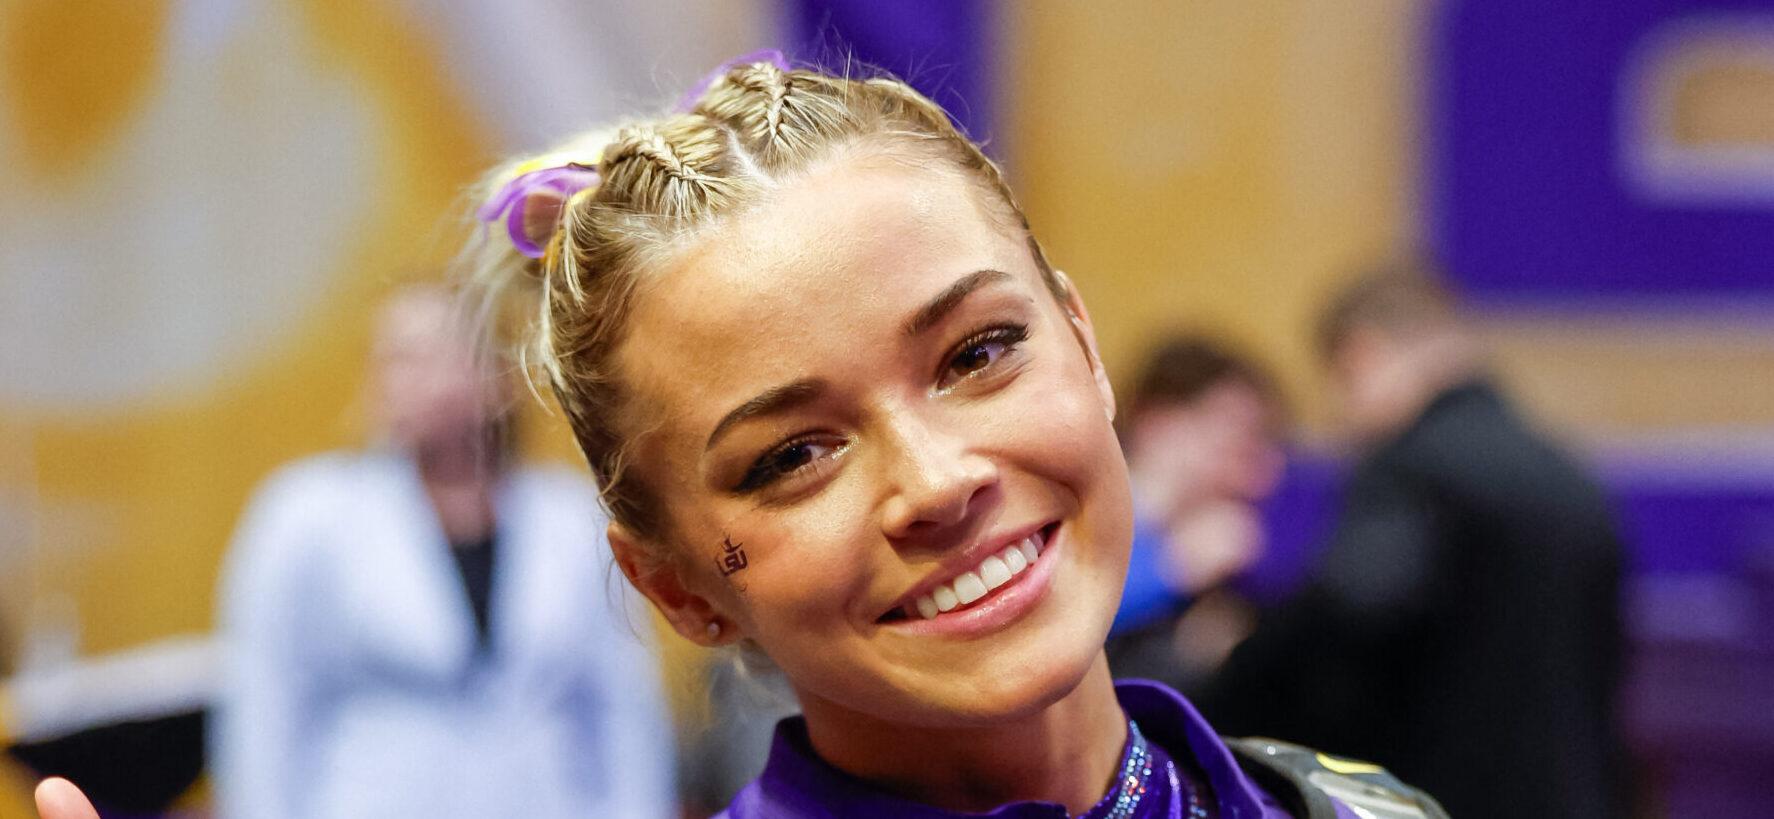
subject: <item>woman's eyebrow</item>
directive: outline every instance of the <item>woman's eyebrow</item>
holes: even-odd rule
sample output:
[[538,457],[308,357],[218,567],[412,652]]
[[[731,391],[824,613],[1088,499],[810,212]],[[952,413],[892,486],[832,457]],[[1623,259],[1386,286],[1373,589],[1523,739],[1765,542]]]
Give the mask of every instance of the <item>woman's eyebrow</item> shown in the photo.
[[[774,387],[748,400],[723,416],[711,433],[704,449],[710,450],[726,432],[741,421],[803,405],[816,399],[826,389],[826,383],[819,379],[804,379]],[[908,336],[916,336],[938,323],[961,304],[969,294],[987,285],[1012,280],[1012,275],[993,269],[981,269],[960,278],[916,311],[902,326],[902,333]]]
[[722,435],[732,427],[743,420],[800,406],[815,400],[826,388],[826,383],[820,379],[803,379],[774,387],[752,398],[729,412],[717,423],[705,446],[705,451],[712,449]]
[[962,277],[924,305],[902,325],[902,333],[907,336],[916,336],[935,325],[962,303],[969,294],[985,285],[1012,280],[1012,276],[1006,272],[990,269],[983,269]]

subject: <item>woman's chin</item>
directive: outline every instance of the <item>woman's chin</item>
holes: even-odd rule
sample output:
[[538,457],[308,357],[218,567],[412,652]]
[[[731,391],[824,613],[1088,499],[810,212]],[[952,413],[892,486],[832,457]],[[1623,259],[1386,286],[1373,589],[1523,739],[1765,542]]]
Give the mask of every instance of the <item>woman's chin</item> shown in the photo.
[[1107,632],[1109,615],[1096,613],[1094,606],[1060,606],[1056,606],[1014,638],[975,646],[965,657],[947,655],[948,662],[907,675],[902,690],[914,694],[909,708],[921,712],[918,722],[934,726],[961,724],[972,725],[990,724],[1025,718],[1060,701],[1078,688],[1103,657],[1103,639]]
[[1101,644],[1055,647],[1028,657],[986,657],[967,670],[919,674],[898,692],[899,714],[881,714],[886,720],[939,728],[990,725],[1019,720],[1037,714],[1073,693],[1082,684],[1101,655]]

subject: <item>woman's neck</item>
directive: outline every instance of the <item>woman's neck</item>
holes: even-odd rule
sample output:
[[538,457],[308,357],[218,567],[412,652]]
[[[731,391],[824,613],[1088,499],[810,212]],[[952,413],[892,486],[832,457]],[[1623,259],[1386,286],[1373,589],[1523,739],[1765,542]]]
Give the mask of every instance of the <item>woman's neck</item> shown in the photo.
[[888,723],[814,697],[801,696],[813,749],[829,764],[909,800],[957,812],[985,812],[1009,802],[1033,800],[1062,804],[1070,814],[1081,814],[1100,801],[1111,785],[1127,740],[1127,721],[1117,700],[1105,657],[1101,652],[1081,683],[1058,701],[1036,713],[1003,724],[947,728],[929,728]]

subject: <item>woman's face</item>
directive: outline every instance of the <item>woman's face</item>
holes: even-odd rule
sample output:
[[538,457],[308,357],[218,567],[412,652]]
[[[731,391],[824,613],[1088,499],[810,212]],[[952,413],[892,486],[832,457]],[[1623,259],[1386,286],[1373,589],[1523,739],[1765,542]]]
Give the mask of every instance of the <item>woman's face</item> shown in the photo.
[[[831,160],[771,194],[763,205],[722,222],[639,295],[618,363],[631,391],[629,428],[642,432],[634,464],[666,507],[669,542],[650,546],[671,555],[667,573],[687,594],[660,593],[657,581],[640,583],[684,634],[707,641],[706,617],[719,617],[726,637],[750,637],[781,667],[810,711],[818,703],[897,723],[938,726],[988,722],[1029,714],[1071,691],[1096,659],[1117,603],[1126,567],[1132,515],[1125,467],[1110,424],[1114,406],[1081,305],[1063,309],[1045,287],[1023,239],[987,218],[977,189],[955,175],[854,153]],[[611,535],[620,551],[631,539],[619,525]]]

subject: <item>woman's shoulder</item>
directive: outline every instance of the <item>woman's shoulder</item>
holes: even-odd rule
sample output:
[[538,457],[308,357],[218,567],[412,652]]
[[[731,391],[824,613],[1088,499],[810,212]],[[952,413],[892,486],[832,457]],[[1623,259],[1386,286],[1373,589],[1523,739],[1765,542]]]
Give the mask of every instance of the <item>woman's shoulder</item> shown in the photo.
[[[1405,819],[1446,819],[1446,813],[1427,795],[1402,783],[1378,766],[1334,757],[1296,745],[1268,739],[1228,739],[1219,737],[1186,699],[1163,685],[1145,681],[1123,681],[1116,686],[1123,709],[1150,741],[1172,758],[1185,759],[1209,781],[1222,815],[1311,819],[1353,819],[1363,815]],[[779,723],[763,774],[740,791],[719,819],[819,819],[866,816],[953,816],[888,797],[822,763],[807,744],[802,720],[792,717]]]
[[1267,791],[1287,805],[1292,815],[1309,819],[1328,819],[1349,815],[1338,810],[1338,802],[1360,812],[1355,815],[1394,817],[1401,819],[1447,819],[1448,814],[1431,796],[1400,781],[1379,765],[1327,755],[1299,745],[1261,737],[1224,740],[1242,770]]

